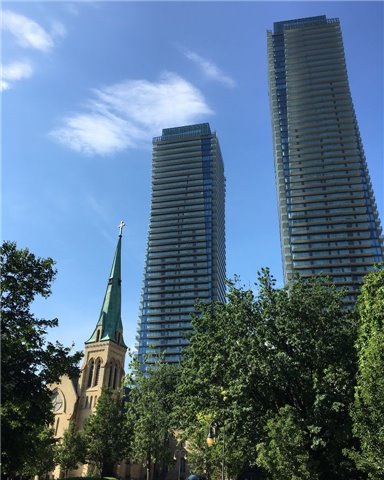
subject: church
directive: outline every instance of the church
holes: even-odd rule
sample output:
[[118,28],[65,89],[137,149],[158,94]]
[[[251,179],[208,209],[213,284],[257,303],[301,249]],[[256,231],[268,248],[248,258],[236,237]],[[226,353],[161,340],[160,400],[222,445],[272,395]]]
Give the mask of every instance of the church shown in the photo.
[[[54,415],[54,430],[55,438],[60,439],[72,420],[78,429],[82,428],[87,418],[94,412],[103,387],[120,388],[124,379],[124,367],[127,348],[124,342],[121,315],[121,253],[122,231],[125,224],[121,222],[119,226],[119,232],[117,245],[98,322],[89,338],[85,341],[84,355],[79,378],[73,379],[63,375],[59,383],[49,385],[52,391],[52,403]],[[70,473],[74,476],[87,476],[89,465],[81,465],[76,471]],[[125,464],[121,464],[117,473],[122,478],[127,477]],[[60,478],[60,470],[58,466],[53,473],[55,478]]]

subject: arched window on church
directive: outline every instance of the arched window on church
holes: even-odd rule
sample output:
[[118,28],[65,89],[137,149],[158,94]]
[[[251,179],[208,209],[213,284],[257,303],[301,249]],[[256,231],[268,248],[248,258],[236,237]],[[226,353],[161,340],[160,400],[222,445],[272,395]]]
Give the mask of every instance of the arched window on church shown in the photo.
[[89,408],[92,409],[93,396],[91,396],[90,399]]
[[101,365],[101,359],[98,359],[96,362],[95,376],[93,385],[95,386],[98,385],[100,373]]
[[117,380],[118,367],[119,366],[115,365],[114,370],[113,380],[113,384],[112,388],[114,389],[116,388]]
[[112,360],[110,363],[109,369],[108,386],[108,387],[112,387],[113,385],[113,379],[115,366],[115,362]]
[[93,359],[92,359],[89,364],[88,379],[87,384],[87,388],[90,388],[92,385],[92,381],[94,370],[94,368],[95,364]]

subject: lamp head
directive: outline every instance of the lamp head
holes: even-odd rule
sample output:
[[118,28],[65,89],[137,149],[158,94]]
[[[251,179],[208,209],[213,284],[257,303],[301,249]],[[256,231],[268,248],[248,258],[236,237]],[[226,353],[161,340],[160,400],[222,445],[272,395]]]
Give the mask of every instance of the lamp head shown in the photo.
[[208,447],[212,447],[214,445],[215,441],[214,437],[209,433],[206,442],[207,440],[207,443]]

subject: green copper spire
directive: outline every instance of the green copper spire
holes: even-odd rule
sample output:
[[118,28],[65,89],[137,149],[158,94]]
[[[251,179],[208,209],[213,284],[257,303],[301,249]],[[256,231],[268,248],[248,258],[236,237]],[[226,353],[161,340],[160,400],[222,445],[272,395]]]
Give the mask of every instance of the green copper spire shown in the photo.
[[125,346],[123,339],[123,328],[121,318],[121,248],[122,230],[125,225],[123,221],[119,224],[119,234],[118,241],[105,295],[98,322],[92,336],[85,343],[87,344],[102,341],[110,340]]

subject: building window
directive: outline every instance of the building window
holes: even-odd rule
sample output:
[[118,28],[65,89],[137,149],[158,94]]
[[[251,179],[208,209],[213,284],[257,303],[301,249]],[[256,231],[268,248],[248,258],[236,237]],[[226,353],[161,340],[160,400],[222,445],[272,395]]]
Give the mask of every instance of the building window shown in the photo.
[[101,361],[99,358],[96,363],[96,365],[95,376],[93,385],[95,386],[98,385],[100,372],[101,366]]
[[92,386],[92,382],[94,369],[94,360],[92,359],[89,364],[89,370],[88,377],[87,388],[90,388]]
[[113,383],[113,387],[111,388],[115,389],[116,387],[117,377],[117,373],[118,369],[117,365],[115,365],[114,370]]

